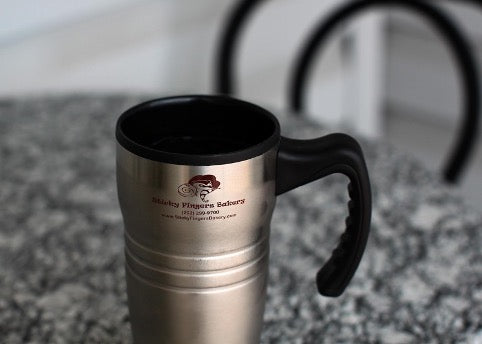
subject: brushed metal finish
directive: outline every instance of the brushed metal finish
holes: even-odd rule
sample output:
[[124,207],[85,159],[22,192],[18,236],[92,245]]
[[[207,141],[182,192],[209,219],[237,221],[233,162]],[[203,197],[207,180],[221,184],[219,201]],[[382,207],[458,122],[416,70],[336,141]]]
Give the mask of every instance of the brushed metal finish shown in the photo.
[[[275,202],[276,149],[271,150],[260,156],[247,160],[230,164],[207,166],[190,166],[169,164],[150,160],[135,155],[117,144],[117,181],[119,201],[125,224],[127,290],[131,323],[135,343],[156,343],[243,344],[258,343],[262,326],[268,270],[270,222]],[[196,184],[196,194],[180,192],[194,188],[187,184],[194,176],[214,176],[220,184],[216,189]]]
[[127,282],[128,300],[132,330],[135,343],[204,344],[251,344],[258,343],[262,327],[267,279],[267,273],[264,271],[250,279],[229,287],[202,289],[177,289],[161,287],[140,278],[127,266],[126,270]]

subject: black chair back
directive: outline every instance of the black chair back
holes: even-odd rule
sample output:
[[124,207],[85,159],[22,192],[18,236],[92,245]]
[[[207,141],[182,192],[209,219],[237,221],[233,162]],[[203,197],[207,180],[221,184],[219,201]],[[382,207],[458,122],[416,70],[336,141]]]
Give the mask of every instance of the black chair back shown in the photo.
[[[459,178],[463,169],[467,165],[470,155],[474,148],[478,132],[480,105],[480,88],[478,68],[470,44],[455,22],[443,11],[428,2],[419,0],[357,0],[343,3],[322,19],[309,36],[297,57],[292,73],[288,97],[290,107],[294,114],[302,114],[304,110],[306,87],[310,69],[317,54],[329,37],[339,25],[348,21],[365,10],[392,5],[400,6],[420,14],[429,21],[441,35],[453,53],[462,82],[463,92],[463,110],[456,138],[444,164],[443,173],[444,179],[450,183],[455,183]],[[215,89],[217,93],[233,95],[236,91],[235,64],[236,52],[243,27],[256,8],[261,4],[263,0],[242,0],[236,4],[228,19],[218,46],[217,57],[215,72]]]

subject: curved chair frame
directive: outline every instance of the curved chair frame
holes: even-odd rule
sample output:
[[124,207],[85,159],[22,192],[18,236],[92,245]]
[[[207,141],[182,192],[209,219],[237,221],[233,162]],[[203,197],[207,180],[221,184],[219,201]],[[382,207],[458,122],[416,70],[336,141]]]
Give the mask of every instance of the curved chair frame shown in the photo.
[[[396,5],[406,8],[420,14],[429,20],[446,41],[456,59],[458,70],[463,81],[464,103],[462,123],[455,141],[444,167],[443,174],[446,181],[452,183],[457,181],[474,147],[478,130],[480,103],[479,99],[480,91],[477,66],[469,43],[456,24],[440,9],[427,2],[418,0],[359,0],[343,4],[334,10],[317,25],[310,35],[296,61],[291,80],[289,92],[289,102],[290,108],[299,114],[304,108],[304,100],[303,96],[310,68],[315,57],[329,36],[341,23],[345,22],[361,12],[372,8]],[[239,39],[244,25],[257,6],[262,3],[262,0],[241,0],[230,14],[220,42],[216,64],[216,92],[226,94],[234,94],[236,90],[234,84],[235,79],[234,74],[235,55]]]
[[309,71],[319,50],[327,40],[329,36],[339,24],[348,20],[363,11],[376,7],[391,5],[399,5],[410,9],[421,14],[432,22],[433,26],[441,33],[453,53],[462,82],[463,92],[463,101],[462,120],[457,136],[443,168],[443,176],[447,182],[454,183],[459,179],[461,172],[467,163],[475,144],[478,132],[480,104],[480,88],[477,65],[469,43],[457,26],[444,12],[425,2],[401,0],[363,0],[349,3],[338,8],[329,15],[327,19],[318,25],[309,37],[297,58],[292,78],[290,93],[290,106],[296,113],[300,113],[304,108],[304,101],[303,96],[309,75]]

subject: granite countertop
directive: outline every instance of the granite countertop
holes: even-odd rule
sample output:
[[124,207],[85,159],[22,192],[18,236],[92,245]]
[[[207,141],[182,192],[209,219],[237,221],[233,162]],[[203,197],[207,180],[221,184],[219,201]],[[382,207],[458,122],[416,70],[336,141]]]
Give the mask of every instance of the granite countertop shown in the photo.
[[[315,273],[329,255],[341,233],[346,212],[346,180],[339,176],[332,176],[279,197],[272,224],[270,277],[262,343],[415,343],[482,342],[482,217],[464,203],[460,190],[442,185],[436,173],[427,170],[421,163],[382,142],[362,140],[372,181],[374,203],[371,234],[364,258],[351,284],[343,295],[335,299],[317,296],[314,280]],[[115,190],[114,127],[116,118],[126,108],[150,97],[142,96],[72,96],[0,99],[0,343],[131,343],[131,339],[124,281],[123,227]],[[280,115],[285,134],[292,137],[315,137],[325,133],[315,125]]]

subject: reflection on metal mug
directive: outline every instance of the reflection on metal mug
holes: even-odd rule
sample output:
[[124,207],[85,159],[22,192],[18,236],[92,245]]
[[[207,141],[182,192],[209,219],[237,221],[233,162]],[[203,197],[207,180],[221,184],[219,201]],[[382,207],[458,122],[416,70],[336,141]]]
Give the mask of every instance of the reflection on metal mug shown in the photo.
[[361,149],[355,140],[345,134],[334,134],[312,140],[297,140],[281,137],[278,121],[272,114],[255,105],[224,96],[181,96],[154,100],[133,107],[119,117],[116,128],[117,148],[117,179],[118,195],[125,226],[126,277],[131,326],[135,343],[218,343],[259,343],[262,325],[268,272],[270,222],[277,195],[333,173],[343,173],[349,178],[350,212],[346,230],[332,256],[318,272],[316,280],[320,295],[337,296],[342,293],[354,274],[364,251],[370,227],[371,201],[369,178]]

